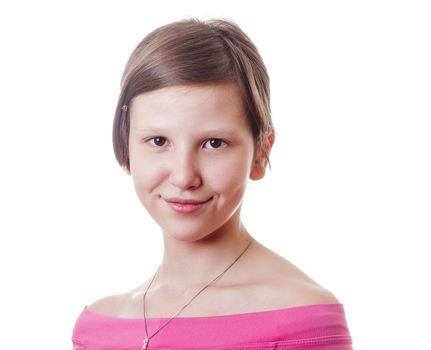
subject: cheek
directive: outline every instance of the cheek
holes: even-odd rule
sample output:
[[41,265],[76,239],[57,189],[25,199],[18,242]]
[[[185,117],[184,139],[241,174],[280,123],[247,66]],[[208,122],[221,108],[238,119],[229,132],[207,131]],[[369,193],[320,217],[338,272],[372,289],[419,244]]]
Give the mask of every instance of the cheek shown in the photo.
[[163,177],[163,173],[160,167],[155,161],[142,157],[137,160],[136,159],[131,160],[131,172],[136,192],[140,199],[144,200],[146,194],[152,191],[156,187],[160,184],[160,182]]
[[205,179],[207,184],[216,192],[230,195],[244,190],[247,184],[249,176],[250,168],[247,157],[240,158],[236,157],[228,161],[218,162],[213,162],[206,167],[205,172]]

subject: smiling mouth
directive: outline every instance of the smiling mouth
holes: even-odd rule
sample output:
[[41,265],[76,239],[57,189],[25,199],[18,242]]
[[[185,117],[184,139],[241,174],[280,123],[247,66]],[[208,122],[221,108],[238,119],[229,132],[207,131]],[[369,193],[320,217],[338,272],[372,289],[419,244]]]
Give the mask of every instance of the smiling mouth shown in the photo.
[[165,201],[171,209],[172,209],[176,212],[182,214],[188,214],[196,212],[202,208],[205,207],[208,202],[212,200],[213,197],[210,197],[208,200],[202,201],[188,199],[172,198],[165,199]]

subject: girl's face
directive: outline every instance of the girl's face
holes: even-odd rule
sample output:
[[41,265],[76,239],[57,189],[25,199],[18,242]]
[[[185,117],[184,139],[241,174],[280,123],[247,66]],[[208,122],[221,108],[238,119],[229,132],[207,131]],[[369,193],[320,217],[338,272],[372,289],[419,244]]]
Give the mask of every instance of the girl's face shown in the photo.
[[[232,227],[238,228],[241,202],[249,179],[256,180],[264,176],[266,163],[259,160],[254,160],[254,143],[252,134],[237,87],[233,84],[199,85],[169,87],[138,95],[132,101],[130,111],[130,132],[129,145],[130,171],[138,197],[148,212],[161,227],[165,234],[182,241],[195,241],[203,238],[220,229]],[[185,200],[198,201],[194,204],[184,204]]]

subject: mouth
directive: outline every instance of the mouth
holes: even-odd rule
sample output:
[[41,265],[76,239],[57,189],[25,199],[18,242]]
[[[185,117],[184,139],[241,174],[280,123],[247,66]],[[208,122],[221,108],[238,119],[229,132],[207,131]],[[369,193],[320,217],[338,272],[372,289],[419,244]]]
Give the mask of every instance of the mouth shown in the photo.
[[211,197],[208,199],[203,201],[201,200],[188,199],[176,198],[170,198],[164,199],[168,206],[176,212],[182,214],[188,214],[196,212],[202,208],[206,206],[207,203],[211,201],[213,197]]

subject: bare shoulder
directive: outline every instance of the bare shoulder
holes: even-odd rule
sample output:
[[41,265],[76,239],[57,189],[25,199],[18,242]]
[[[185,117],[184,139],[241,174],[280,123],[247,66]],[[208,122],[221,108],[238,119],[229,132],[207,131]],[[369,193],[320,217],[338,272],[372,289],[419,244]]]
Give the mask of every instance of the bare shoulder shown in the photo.
[[274,309],[317,304],[326,304],[339,303],[339,301],[333,293],[318,283],[291,262],[263,246],[259,245],[256,250],[256,254],[250,262],[254,275],[258,276],[259,282],[255,285],[260,286],[256,289],[258,294],[261,293],[262,298],[266,300],[271,300],[269,307]]
[[[182,312],[182,317],[209,316],[272,310],[307,305],[340,303],[335,295],[312,279],[294,264],[260,244],[256,244],[247,256],[243,258],[242,263],[233,267],[230,274],[226,274],[224,279],[220,280],[218,284],[206,290],[204,297],[196,299],[187,309]],[[117,317],[142,318],[142,298],[145,285],[149,284],[150,278],[144,284],[125,293],[107,296],[92,303],[87,308],[96,313]],[[151,305],[149,317],[170,317],[181,303],[177,300],[171,301],[164,297],[156,294],[150,296]]]
[[95,313],[112,316],[118,316],[120,313],[124,305],[126,295],[124,293],[120,293],[122,294],[110,295],[102,298],[95,301],[86,307],[87,309]]
[[87,309],[95,313],[116,317],[141,317],[140,311],[141,311],[140,303],[142,302],[142,293],[143,287],[149,283],[150,279],[142,284],[132,289],[122,293],[107,296],[97,300],[87,306]]
[[306,280],[297,280],[283,285],[282,283],[280,290],[279,288],[280,297],[284,296],[284,300],[286,300],[289,306],[311,305],[316,304],[326,304],[339,303],[339,301],[335,295],[330,291],[324,287],[320,285],[315,282],[309,282]]

